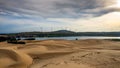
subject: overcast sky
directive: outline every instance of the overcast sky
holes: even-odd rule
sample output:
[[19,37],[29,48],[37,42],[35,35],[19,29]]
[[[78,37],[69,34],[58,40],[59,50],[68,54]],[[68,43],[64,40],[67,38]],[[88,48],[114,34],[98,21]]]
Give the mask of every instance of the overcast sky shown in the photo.
[[118,0],[0,0],[0,33],[20,32],[31,31],[52,31],[57,30],[66,29],[74,31],[84,32],[109,31],[120,31],[120,10],[120,6],[115,6],[118,4]]

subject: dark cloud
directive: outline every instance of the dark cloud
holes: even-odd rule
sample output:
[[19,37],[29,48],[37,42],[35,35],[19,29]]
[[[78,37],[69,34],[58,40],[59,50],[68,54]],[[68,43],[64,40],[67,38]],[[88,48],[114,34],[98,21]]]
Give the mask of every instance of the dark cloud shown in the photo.
[[104,8],[110,5],[114,4],[114,1],[110,0],[112,1],[108,0],[0,0],[0,14],[5,13],[3,14],[7,13],[6,14],[16,15],[14,14],[21,16],[30,16],[30,15],[45,17],[86,17],[97,16],[102,15],[109,12],[117,11],[120,9],[111,8],[107,9],[109,8]]

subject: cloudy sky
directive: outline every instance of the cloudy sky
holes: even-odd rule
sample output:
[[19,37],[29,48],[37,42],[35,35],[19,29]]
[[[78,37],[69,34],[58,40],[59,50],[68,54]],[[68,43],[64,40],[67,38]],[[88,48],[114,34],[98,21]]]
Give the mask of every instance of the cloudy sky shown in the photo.
[[98,32],[105,31],[120,31],[120,0],[0,0],[0,33],[20,32],[31,31],[52,31],[57,30],[66,29],[79,32],[93,32],[100,31]]

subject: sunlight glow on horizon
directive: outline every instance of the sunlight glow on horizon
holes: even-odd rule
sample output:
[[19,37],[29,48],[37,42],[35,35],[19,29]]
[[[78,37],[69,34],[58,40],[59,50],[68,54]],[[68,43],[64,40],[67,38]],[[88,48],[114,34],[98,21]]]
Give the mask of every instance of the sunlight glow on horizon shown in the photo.
[[120,0],[116,0],[116,3],[113,5],[108,7],[113,7],[120,8]]
[[117,5],[116,5],[119,9],[120,7],[120,0],[117,0]]
[[120,8],[120,0],[116,0],[113,2],[115,3],[106,7],[110,8]]

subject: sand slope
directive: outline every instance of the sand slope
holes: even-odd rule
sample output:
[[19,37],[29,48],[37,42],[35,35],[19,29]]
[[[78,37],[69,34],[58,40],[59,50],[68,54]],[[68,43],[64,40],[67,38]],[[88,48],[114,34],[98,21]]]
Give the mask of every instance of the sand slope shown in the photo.
[[0,68],[27,68],[31,63],[32,65],[32,58],[26,54],[25,54],[21,52],[19,52],[15,50],[11,49],[7,49],[3,48],[3,50],[1,47],[0,52]]

